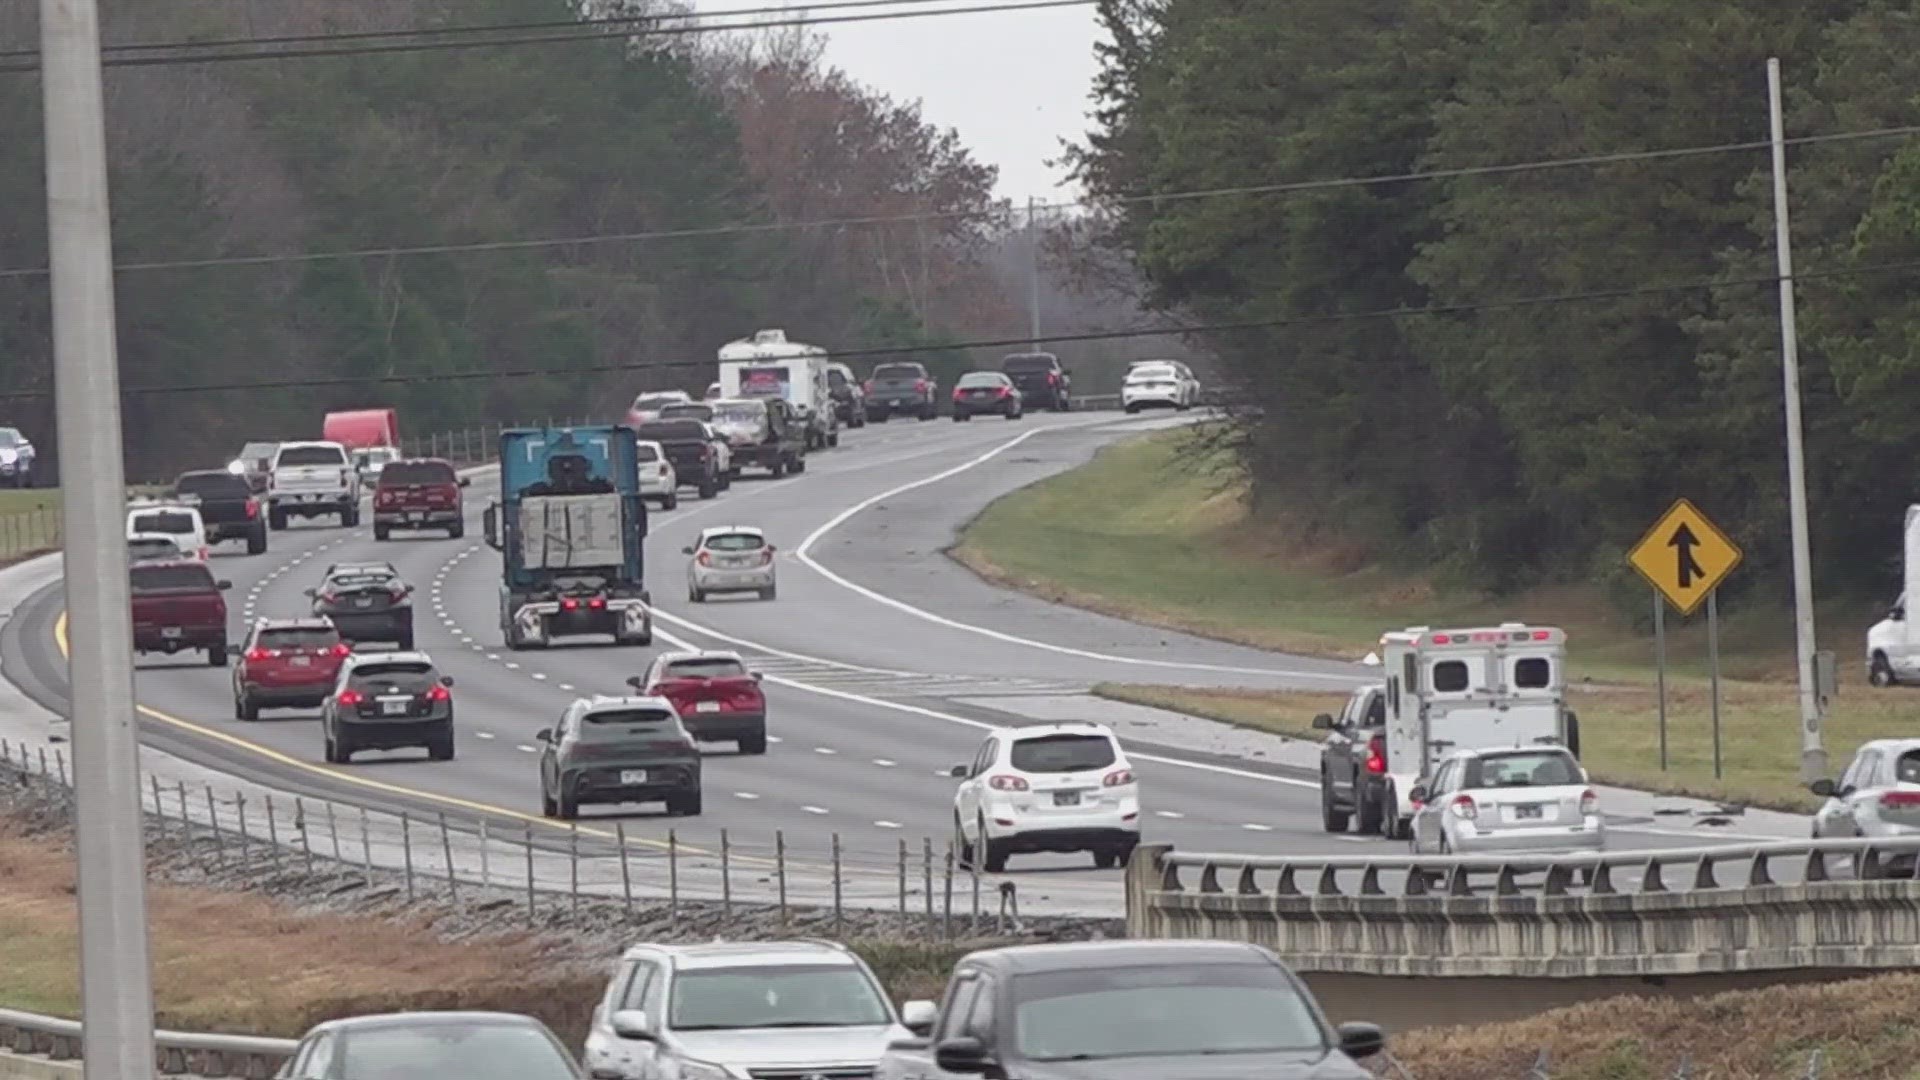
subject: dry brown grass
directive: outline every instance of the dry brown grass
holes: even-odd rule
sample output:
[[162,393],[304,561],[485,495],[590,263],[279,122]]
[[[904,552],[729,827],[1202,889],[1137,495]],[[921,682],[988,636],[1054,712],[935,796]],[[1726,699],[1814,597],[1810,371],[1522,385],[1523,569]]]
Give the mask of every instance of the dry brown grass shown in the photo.
[[1903,973],[1848,981],[1734,992],[1691,1001],[1649,998],[1617,998],[1559,1009],[1526,1019],[1477,1027],[1419,1030],[1390,1040],[1392,1049],[1417,1080],[1495,1080],[1526,1077],[1539,1049],[1546,1049],[1553,1080],[1663,1080],[1674,1075],[1683,1055],[1691,1062],[1693,1076],[1718,1080],[1784,1080],[1806,1076],[1808,1058],[1816,1048],[1826,1056],[1818,1075],[1843,1080],[1891,1080],[1920,1075],[1920,975]]

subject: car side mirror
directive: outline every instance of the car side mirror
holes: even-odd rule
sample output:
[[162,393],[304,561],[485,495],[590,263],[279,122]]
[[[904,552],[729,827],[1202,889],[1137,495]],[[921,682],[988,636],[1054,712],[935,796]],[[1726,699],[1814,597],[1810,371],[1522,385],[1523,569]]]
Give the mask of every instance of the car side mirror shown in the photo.
[[650,1016],[643,1010],[621,1010],[613,1013],[610,1019],[611,1026],[615,1034],[621,1038],[648,1041],[653,1041],[657,1034]]
[[638,691],[644,692],[646,684],[645,679],[640,676],[633,676],[625,680],[625,685]]
[[496,550],[501,550],[502,542],[500,534],[499,504],[492,504],[487,507],[483,515],[483,528],[486,545]]
[[242,646],[229,644],[227,647],[227,655],[237,657],[243,655],[245,650]]
[[1336,726],[1334,722],[1333,717],[1329,714],[1323,713],[1314,716],[1311,722],[1311,727],[1316,730],[1331,730]]
[[902,1007],[902,1025],[917,1035],[923,1036],[932,1030],[938,1016],[938,1006],[930,1000],[910,1000]]
[[770,543],[765,545],[767,552],[773,552],[777,551],[776,546]]
[[1824,798],[1833,798],[1837,796],[1838,790],[1834,782],[1827,778],[1820,778],[1811,782],[1808,786],[1809,791],[1815,795]]
[[229,580],[218,580],[215,584],[217,589],[221,591],[228,591],[233,587],[233,583]]
[[950,768],[948,775],[954,778],[966,778],[970,772],[970,766],[966,765],[955,765]]
[[471,486],[471,477],[460,477],[458,480],[458,486],[462,488],[467,488]]
[[681,549],[682,554],[690,555],[694,554],[694,550],[690,545]]
[[1424,803],[1428,797],[1429,791],[1425,785],[1416,785],[1408,791],[1408,799],[1415,803]]
[[448,675],[443,675],[439,680],[440,685],[450,688],[454,686],[455,682],[452,676]]
[[303,595],[312,598],[316,596],[316,590],[311,588],[303,590]]
[[1337,1030],[1341,1051],[1349,1057],[1358,1060],[1378,1054],[1385,1048],[1385,1035],[1383,1029],[1375,1024],[1363,1022],[1347,1022],[1339,1025]]
[[764,680],[764,674],[761,672],[755,671],[750,673],[753,680],[757,682],[760,682]]
[[549,727],[539,729],[534,736],[535,741],[543,743],[547,743],[552,741],[553,733],[553,729]]
[[944,1040],[935,1047],[935,1064],[942,1070],[955,1073],[970,1074],[983,1073],[994,1060],[982,1040],[967,1035]]
[[1896,606],[1889,610],[1887,618],[1893,621],[1904,621],[1904,606]]

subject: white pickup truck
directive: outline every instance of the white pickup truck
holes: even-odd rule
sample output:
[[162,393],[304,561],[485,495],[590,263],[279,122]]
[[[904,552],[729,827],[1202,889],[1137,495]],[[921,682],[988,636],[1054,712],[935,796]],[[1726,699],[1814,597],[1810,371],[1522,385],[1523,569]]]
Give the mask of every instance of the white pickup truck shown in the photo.
[[338,515],[342,527],[356,527],[360,520],[361,480],[346,448],[340,442],[283,442],[277,448],[269,466],[267,492],[270,527],[276,530],[286,529],[290,518]]

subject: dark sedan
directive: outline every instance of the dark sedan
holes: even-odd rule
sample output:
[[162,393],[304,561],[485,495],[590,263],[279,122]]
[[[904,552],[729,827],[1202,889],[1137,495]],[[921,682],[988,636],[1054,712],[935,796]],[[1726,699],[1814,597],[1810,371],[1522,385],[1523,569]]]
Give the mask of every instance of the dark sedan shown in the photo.
[[330,619],[346,642],[394,643],[400,650],[411,650],[414,644],[413,587],[404,581],[392,565],[385,563],[337,564],[329,567],[320,587],[305,591],[312,600],[312,615]]
[[536,1018],[513,1014],[477,1012],[412,1012],[347,1018],[325,1022],[308,1031],[278,1074],[282,1080],[393,1080],[397,1078],[457,1078],[461,1080],[580,1080],[586,1075],[554,1033]]
[[986,414],[1001,415],[1010,420],[1024,416],[1024,395],[1007,375],[997,372],[971,372],[962,376],[955,386],[952,399],[953,418],[956,422],[969,420],[972,416]]

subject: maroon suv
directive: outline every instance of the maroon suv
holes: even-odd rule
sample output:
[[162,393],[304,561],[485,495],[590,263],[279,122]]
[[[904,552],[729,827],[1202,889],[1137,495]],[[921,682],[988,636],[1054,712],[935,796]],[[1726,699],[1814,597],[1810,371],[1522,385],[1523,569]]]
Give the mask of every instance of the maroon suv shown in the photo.
[[322,705],[331,692],[341,666],[351,650],[332,623],[323,618],[258,619],[239,653],[240,661],[234,670],[233,687],[236,719],[256,721],[262,708],[315,708]]
[[373,498],[373,528],[376,541],[386,541],[393,530],[445,530],[449,538],[460,539],[464,532],[464,510],[462,490],[470,484],[469,479],[458,475],[450,461],[434,458],[396,460],[386,465],[380,472]]
[[205,562],[175,559],[138,562],[130,567],[133,645],[137,654],[159,652],[170,655],[189,650],[205,650],[209,666],[226,666],[229,656],[227,641],[227,608],[222,593],[232,587],[230,581],[216,580]]

